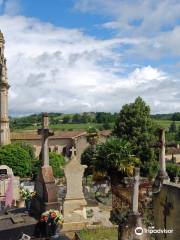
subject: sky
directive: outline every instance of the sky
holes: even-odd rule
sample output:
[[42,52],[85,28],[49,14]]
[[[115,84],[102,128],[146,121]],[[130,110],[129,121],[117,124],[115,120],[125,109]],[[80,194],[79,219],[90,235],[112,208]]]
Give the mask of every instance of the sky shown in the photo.
[[55,0],[0,0],[0,28],[4,35],[6,43],[5,54],[7,59],[9,83],[11,87],[9,91],[9,115],[23,115],[44,112],[61,112],[68,113],[98,111],[119,112],[123,105],[134,101],[136,97],[141,96],[151,108],[152,113],[166,113],[180,111],[180,0],[174,0]]

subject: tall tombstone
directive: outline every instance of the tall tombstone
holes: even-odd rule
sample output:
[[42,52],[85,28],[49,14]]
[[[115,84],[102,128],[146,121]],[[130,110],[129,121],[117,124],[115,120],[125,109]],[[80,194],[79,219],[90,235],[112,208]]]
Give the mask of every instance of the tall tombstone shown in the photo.
[[49,151],[48,138],[54,134],[53,131],[49,130],[49,122],[48,115],[49,114],[45,113],[42,116],[42,128],[38,130],[38,134],[41,135],[42,139],[41,158],[41,168],[39,169],[39,173],[38,178],[35,184],[35,190],[38,194],[39,198],[39,206],[36,205],[37,210],[39,213],[39,215],[44,211],[51,209],[59,209],[59,206],[57,192],[57,187],[55,183],[55,179],[53,175],[53,171],[51,166],[49,164]]
[[165,131],[164,129],[160,129],[159,141],[160,145],[159,159],[160,169],[158,174],[162,180],[169,180],[168,174],[167,174],[166,170],[166,166],[165,151],[166,146],[165,137]]
[[139,168],[135,168],[134,171],[134,178],[133,185],[132,198],[131,203],[132,201],[132,213],[135,214],[139,214],[138,209],[139,192],[140,176],[140,170]]
[[66,224],[71,223],[71,226],[76,228],[77,226],[81,227],[86,221],[86,211],[85,206],[87,205],[86,201],[84,197],[82,182],[84,171],[86,167],[85,165],[81,165],[80,162],[76,156],[74,147],[72,147],[72,154],[70,160],[66,165],[64,170],[65,174],[67,187],[67,191],[65,199],[63,209],[64,207],[64,221],[65,221],[64,225],[66,228]]
[[131,198],[131,210],[128,216],[128,218],[126,226],[119,225],[119,229],[118,230],[119,234],[118,236],[118,240],[125,240],[129,239],[140,240],[146,240],[147,238],[146,234],[144,232],[142,235],[138,235],[136,231],[139,229],[139,230],[143,232],[143,228],[142,219],[140,214],[138,210],[139,202],[139,193],[140,175],[140,171],[139,167],[134,169],[133,186]]

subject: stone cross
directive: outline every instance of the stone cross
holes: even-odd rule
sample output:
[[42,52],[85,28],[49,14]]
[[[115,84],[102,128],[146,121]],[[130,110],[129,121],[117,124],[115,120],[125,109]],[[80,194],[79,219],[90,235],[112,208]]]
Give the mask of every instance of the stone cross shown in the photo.
[[168,177],[166,170],[166,166],[165,153],[165,149],[166,145],[165,140],[165,131],[164,129],[160,129],[160,134],[159,138],[160,137],[159,141],[160,145],[160,151],[159,156],[160,170],[161,172],[164,177]]
[[138,206],[139,192],[140,176],[140,170],[139,168],[135,168],[134,171],[133,187],[132,196],[132,213],[134,214],[138,214]]
[[50,130],[49,130],[48,126],[49,128],[49,120],[48,115],[47,113],[43,113],[42,118],[42,128],[40,129],[38,129],[38,135],[41,135],[42,137],[42,165],[45,166],[49,166],[49,151],[48,140],[49,136],[53,136],[54,134],[54,132]]
[[75,157],[76,155],[76,148],[73,146],[70,151],[71,153],[71,158]]
[[159,137],[159,141],[156,145],[155,147],[158,147],[160,149],[159,154],[159,158],[160,170],[158,174],[160,178],[160,179],[165,180],[169,180],[168,173],[167,175],[166,168],[166,164],[165,151],[166,147],[173,147],[178,145],[174,144],[166,144],[165,139],[165,129],[161,128],[160,130]]

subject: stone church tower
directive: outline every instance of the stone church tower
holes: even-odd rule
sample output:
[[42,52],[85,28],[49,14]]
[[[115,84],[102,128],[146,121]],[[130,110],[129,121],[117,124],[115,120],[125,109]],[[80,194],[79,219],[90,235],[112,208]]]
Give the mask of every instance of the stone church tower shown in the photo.
[[1,31],[0,32],[0,145],[5,145],[10,143],[10,131],[9,127],[8,108],[8,90],[10,86],[9,86],[7,77],[7,73],[6,60],[4,56],[4,43],[5,45],[4,37]]

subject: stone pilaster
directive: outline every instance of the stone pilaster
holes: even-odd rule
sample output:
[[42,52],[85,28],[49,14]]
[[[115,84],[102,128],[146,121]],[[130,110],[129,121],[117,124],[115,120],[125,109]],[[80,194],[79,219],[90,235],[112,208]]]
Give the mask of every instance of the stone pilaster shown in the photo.
[[9,86],[7,77],[7,73],[6,60],[4,56],[4,45],[5,43],[4,38],[2,33],[0,31],[0,145],[5,145],[10,143],[10,131],[9,127],[8,108],[8,90],[10,86]]

